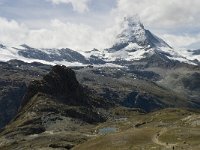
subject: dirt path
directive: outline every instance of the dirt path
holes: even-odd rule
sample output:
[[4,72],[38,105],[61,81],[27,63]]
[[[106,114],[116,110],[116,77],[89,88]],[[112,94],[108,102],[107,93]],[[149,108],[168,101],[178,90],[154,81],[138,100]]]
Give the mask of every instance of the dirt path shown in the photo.
[[157,144],[163,146],[167,149],[174,149],[172,148],[176,146],[176,144],[171,144],[164,142],[160,141],[159,138],[161,135],[167,132],[167,128],[162,128],[159,133],[155,134],[152,138],[152,141]]

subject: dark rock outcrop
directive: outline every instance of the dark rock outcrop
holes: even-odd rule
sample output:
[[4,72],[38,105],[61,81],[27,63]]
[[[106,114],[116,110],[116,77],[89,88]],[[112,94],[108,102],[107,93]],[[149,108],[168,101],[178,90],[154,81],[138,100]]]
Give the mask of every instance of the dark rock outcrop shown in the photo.
[[[45,75],[42,80],[39,80],[31,82],[23,99],[20,111],[21,113],[26,112],[27,108],[29,110],[48,113],[50,112],[60,114],[65,116],[79,119],[90,123],[99,122],[105,121],[105,118],[100,115],[96,112],[95,108],[100,107],[102,108],[109,107],[111,104],[97,97],[89,95],[87,89],[82,87],[79,83],[76,78],[75,72],[71,69],[64,66],[55,65],[52,69],[49,74]],[[16,119],[21,115],[19,113]],[[33,107],[37,104],[37,108]]]
[[85,101],[85,97],[82,86],[79,84],[76,78],[75,73],[73,70],[64,66],[59,66],[57,65],[52,68],[51,72],[43,77],[43,80],[39,81],[35,81],[31,82],[28,88],[27,92],[24,97],[23,101],[22,106],[26,105],[29,100],[36,94],[40,92],[41,93],[47,94],[58,98],[58,99],[62,100],[62,102],[66,104],[77,105],[85,105],[88,103]]

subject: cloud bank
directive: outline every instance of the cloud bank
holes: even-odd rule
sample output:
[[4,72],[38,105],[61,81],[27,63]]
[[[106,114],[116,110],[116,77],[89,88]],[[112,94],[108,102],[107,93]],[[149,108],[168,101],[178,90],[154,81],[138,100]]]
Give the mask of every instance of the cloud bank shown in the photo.
[[117,8],[114,9],[113,12],[116,16],[116,14],[120,15],[129,15],[138,14],[143,22],[148,25],[152,26],[155,28],[172,28],[186,26],[199,26],[200,24],[200,11],[199,7],[200,5],[200,1],[198,0],[118,0],[117,3]]
[[187,35],[189,34],[183,35],[176,35],[168,34],[160,35],[168,44],[176,48],[188,48],[193,47],[195,49],[199,49],[200,47],[200,33],[196,35]]
[[51,21],[49,24],[48,28],[35,29],[30,29],[26,26],[27,25],[21,24],[13,20],[10,21],[4,18],[0,18],[0,40],[3,44],[12,46],[15,45],[19,45],[24,44],[24,43],[37,48],[61,48],[65,47],[77,50],[90,50],[94,48],[102,49],[111,46],[114,41],[116,35],[118,30],[116,27],[112,28],[105,29],[104,31],[98,31],[95,29],[89,26],[82,24],[65,23],[61,21],[56,19]]
[[73,8],[73,10],[78,12],[81,13],[88,11],[89,11],[88,4],[90,0],[47,0],[49,1],[53,2],[52,3],[57,5],[65,3],[63,4],[71,4]]

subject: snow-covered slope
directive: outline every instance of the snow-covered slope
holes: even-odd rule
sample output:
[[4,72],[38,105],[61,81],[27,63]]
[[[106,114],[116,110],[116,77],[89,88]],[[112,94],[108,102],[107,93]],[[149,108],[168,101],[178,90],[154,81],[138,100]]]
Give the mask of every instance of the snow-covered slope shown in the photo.
[[0,45],[0,61],[8,61],[12,59],[23,60],[21,61],[30,62],[38,62],[51,65],[60,64],[67,65],[65,66],[70,66],[74,65],[78,66],[86,64],[89,64],[89,62],[84,56],[77,52],[69,49],[37,49],[30,47],[26,45],[22,45],[13,47],[3,46],[5,45]]

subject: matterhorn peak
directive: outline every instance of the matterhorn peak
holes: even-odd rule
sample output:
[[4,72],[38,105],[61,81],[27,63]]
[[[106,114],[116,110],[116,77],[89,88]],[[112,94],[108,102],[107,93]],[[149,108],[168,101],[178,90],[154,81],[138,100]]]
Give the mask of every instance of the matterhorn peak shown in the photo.
[[136,15],[134,16],[132,16],[124,17],[123,20],[120,25],[121,30],[117,36],[116,41],[114,45],[111,49],[119,50],[124,48],[128,46],[129,45],[138,45],[139,47],[143,47],[143,49],[155,48],[164,47],[171,47],[161,39],[156,36],[150,32],[151,31],[145,29],[144,25],[141,23],[140,18]]
[[122,22],[120,24],[120,28],[121,28],[120,32],[117,36],[117,37],[115,45],[122,45],[126,46],[133,43],[137,44],[139,46],[145,47],[149,47],[148,37],[146,32],[147,32],[144,27],[144,26],[141,22],[138,16],[127,16],[129,17],[124,17]]

